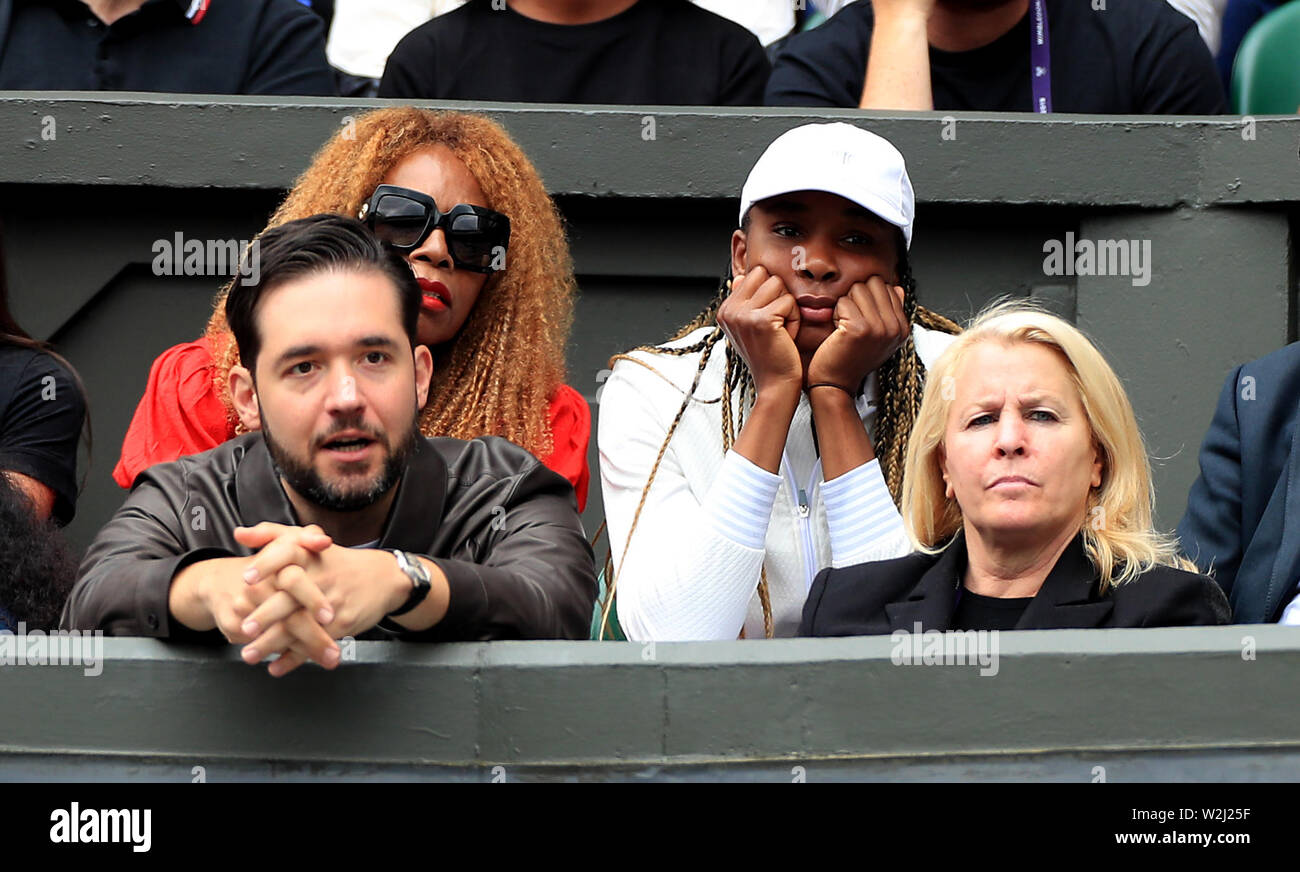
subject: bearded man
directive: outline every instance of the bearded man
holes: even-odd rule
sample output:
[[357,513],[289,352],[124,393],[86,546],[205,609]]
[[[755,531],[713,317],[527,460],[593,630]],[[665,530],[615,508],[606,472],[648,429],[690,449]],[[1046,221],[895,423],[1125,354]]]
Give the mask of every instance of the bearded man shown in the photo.
[[89,547],[63,614],[64,627],[191,641],[240,643],[246,663],[275,658],[267,669],[277,677],[310,660],[329,669],[339,664],[341,637],[442,641],[508,638],[586,638],[596,592],[593,562],[569,483],[523,449],[497,437],[427,439],[417,432],[417,414],[426,401],[433,366],[430,351],[415,340],[421,291],[409,267],[354,219],[322,214],[277,226],[256,240],[260,264],[252,283],[236,282],[225,309],[243,364],[231,370],[230,395],[248,433],[204,453],[152,467],[138,477],[129,498]]

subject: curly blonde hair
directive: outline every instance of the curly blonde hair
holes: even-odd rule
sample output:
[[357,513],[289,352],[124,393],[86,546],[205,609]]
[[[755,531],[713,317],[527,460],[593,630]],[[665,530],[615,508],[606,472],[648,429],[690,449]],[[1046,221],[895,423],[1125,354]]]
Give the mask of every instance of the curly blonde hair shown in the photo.
[[[497,434],[544,458],[553,451],[547,412],[549,399],[565,379],[564,348],[571,326],[576,284],[561,217],[530,161],[502,127],[483,116],[400,107],[376,110],[361,116],[324,145],[269,221],[266,229],[317,213],[339,213],[355,217],[374,190],[399,162],[418,150],[443,145],[465,164],[485,196],[487,206],[508,215],[512,230],[505,270],[490,277],[457,337],[433,350],[435,365],[428,400],[419,418],[424,435],[463,438]],[[215,361],[214,383],[233,427],[240,428],[227,385],[230,369],[239,363],[238,351],[223,314],[228,285],[217,295],[206,332]]]

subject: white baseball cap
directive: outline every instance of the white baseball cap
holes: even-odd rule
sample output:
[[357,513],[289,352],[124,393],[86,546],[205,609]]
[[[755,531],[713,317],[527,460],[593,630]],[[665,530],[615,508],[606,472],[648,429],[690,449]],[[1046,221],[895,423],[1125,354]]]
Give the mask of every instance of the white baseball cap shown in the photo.
[[906,245],[910,248],[915,208],[914,192],[901,153],[889,142],[876,134],[843,122],[802,125],[786,132],[770,144],[751,170],[741,193],[740,222],[754,203],[777,195],[806,190],[830,192],[854,202],[902,230]]

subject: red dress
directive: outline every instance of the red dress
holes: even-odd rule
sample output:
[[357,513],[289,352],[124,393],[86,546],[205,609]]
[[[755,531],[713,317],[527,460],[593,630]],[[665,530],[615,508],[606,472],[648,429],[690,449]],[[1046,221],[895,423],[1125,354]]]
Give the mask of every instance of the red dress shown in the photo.
[[[175,346],[163,352],[153,363],[145,390],[124,439],[121,456],[113,472],[113,478],[122,488],[129,488],[138,474],[152,465],[210,449],[235,436],[224,405],[216,393],[213,381],[214,362],[207,337]],[[587,456],[591,427],[590,409],[581,395],[569,385],[560,385],[549,401],[548,418],[553,440],[553,453],[541,459],[546,466],[568,479],[575,489],[579,510],[584,511],[590,478]]]

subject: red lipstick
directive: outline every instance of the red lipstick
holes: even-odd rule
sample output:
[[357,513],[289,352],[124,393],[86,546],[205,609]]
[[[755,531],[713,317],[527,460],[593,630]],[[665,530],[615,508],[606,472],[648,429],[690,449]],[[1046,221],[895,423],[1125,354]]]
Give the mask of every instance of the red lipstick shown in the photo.
[[433,312],[442,312],[451,307],[451,296],[449,291],[443,283],[420,277],[417,280],[422,292],[421,308],[426,311]]

